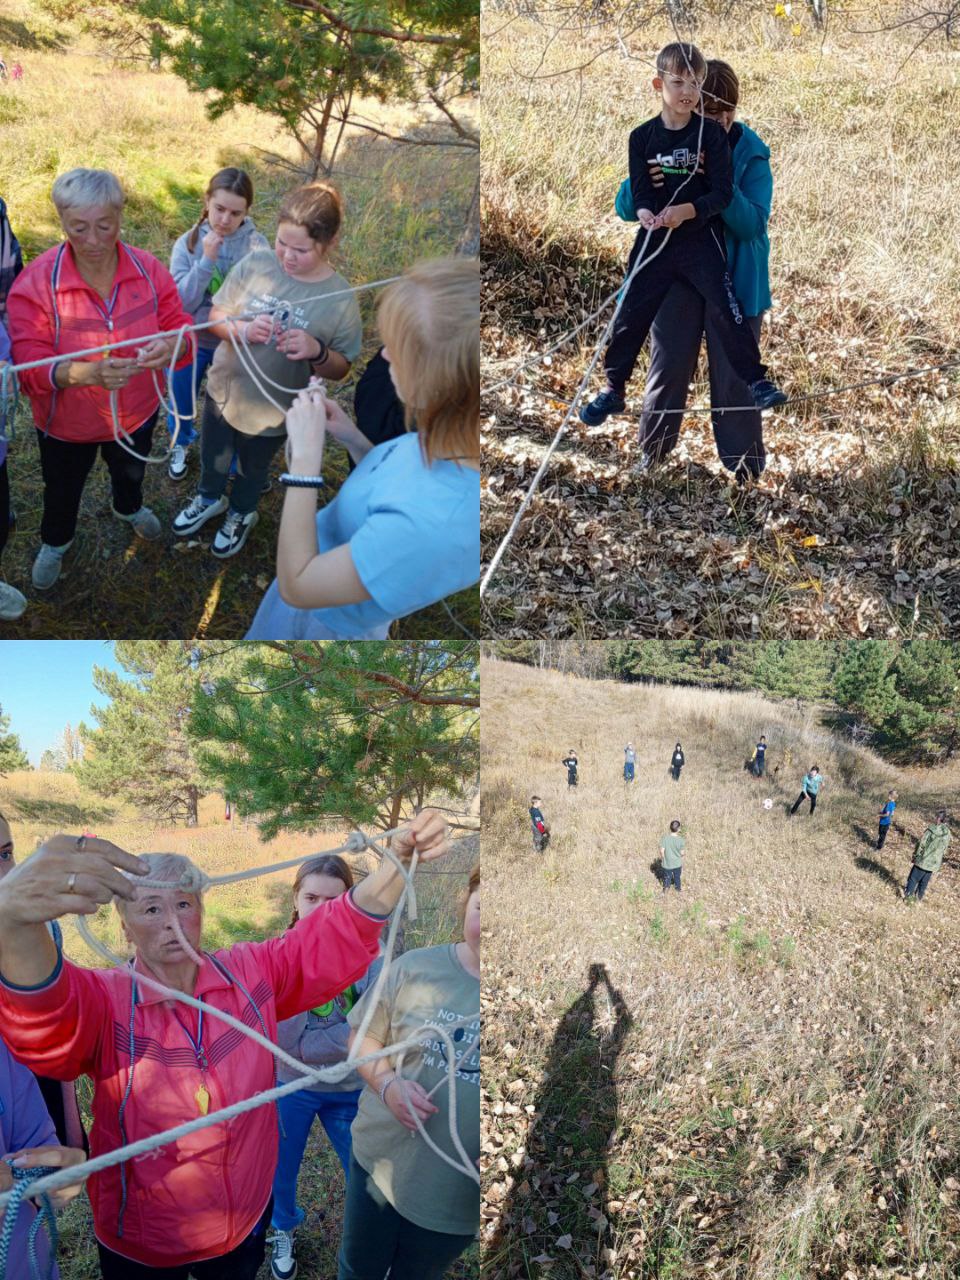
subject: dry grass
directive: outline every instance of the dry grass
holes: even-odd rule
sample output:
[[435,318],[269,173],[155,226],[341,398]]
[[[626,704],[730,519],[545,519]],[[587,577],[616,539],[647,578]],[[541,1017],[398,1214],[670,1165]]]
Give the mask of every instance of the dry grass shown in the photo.
[[[49,193],[55,175],[77,165],[110,167],[128,192],[122,235],[167,263],[174,240],[196,220],[209,175],[226,164],[242,165],[252,174],[257,197],[252,216],[269,239],[274,235],[279,200],[297,177],[266,158],[269,151],[291,164],[299,157],[274,120],[250,108],[239,108],[212,124],[204,113],[204,95],[191,93],[175,76],[114,66],[95,46],[68,29],[59,33],[64,46],[44,47],[58,36],[57,28],[26,0],[16,0],[0,19],[1,50],[8,63],[19,57],[26,71],[21,84],[0,83],[0,124],[5,142],[0,157],[0,191],[28,258],[61,239]],[[85,491],[77,540],[55,590],[41,598],[29,587],[30,567],[39,544],[42,484],[31,418],[24,402],[17,418],[18,437],[10,453],[10,478],[19,531],[3,555],[3,579],[26,591],[32,605],[19,623],[6,625],[8,637],[73,638],[122,634],[156,638],[243,635],[273,575],[282,496],[278,486],[260,501],[260,522],[243,553],[226,566],[208,554],[209,537],[190,549],[170,532],[154,545],[131,540],[128,528],[110,517],[110,491],[105,467],[97,466]],[[354,130],[340,149],[334,179],[344,195],[347,210],[338,265],[352,284],[394,275],[419,258],[453,251],[475,183],[476,159],[472,154],[393,144]],[[190,478],[177,486],[162,467],[149,466],[143,492],[166,528],[190,496],[199,466],[195,449]],[[394,625],[398,635],[409,637],[461,634],[439,603]],[[472,631],[477,630],[478,594],[471,588],[448,601],[455,615]],[[365,342],[357,373],[377,348],[373,295],[361,295]],[[413,121],[410,111],[372,104],[367,114],[401,133]],[[329,457],[328,479],[334,492],[347,473],[346,454],[335,445]],[[354,377],[339,396],[351,410]],[[154,455],[167,431],[163,423],[157,430]]]
[[[654,480],[631,477],[644,375],[641,366],[628,390],[628,413],[593,431],[575,422],[490,592],[487,622],[497,632],[614,635],[626,624],[637,634],[826,635],[949,632],[960,612],[960,583],[945,548],[960,520],[960,437],[955,374],[947,373],[794,407],[767,418],[768,469],[760,488],[740,499],[729,493],[705,416],[688,420],[669,464]],[[876,373],[950,360],[960,333],[957,244],[945,242],[939,209],[958,197],[958,177],[936,161],[953,134],[960,97],[957,59],[938,52],[920,54],[898,78],[893,71],[905,50],[897,42],[835,37],[824,47],[804,37],[786,46],[771,22],[701,29],[696,38],[707,54],[729,59],[742,76],[742,116],[771,146],[775,183],[771,267],[774,301],[762,343],[777,379],[794,395],[845,385]],[[537,70],[546,30],[516,21],[484,47],[485,380],[491,385],[590,313],[618,285],[634,230],[615,219],[611,201],[626,170],[626,139],[632,127],[656,111],[647,64],[606,51],[580,75],[554,73],[586,62],[612,39],[610,32],[557,38]],[[523,381],[534,393],[508,389],[490,396],[486,423],[485,560],[493,554],[601,336],[597,327],[555,357],[550,368]],[[651,29],[628,41],[636,59],[650,58],[670,32]],[[701,368],[691,404],[708,399]]]
[[[212,874],[318,852],[341,844],[346,832],[288,833],[271,842],[261,841],[254,826],[225,823],[223,800],[214,794],[201,801],[198,828],[162,826],[141,820],[129,806],[111,804],[81,791],[72,775],[38,772],[12,773],[0,779],[0,808],[11,824],[20,860],[43,839],[59,831],[91,830],[133,852],[164,851],[183,853]],[[301,1172],[300,1199],[309,1216],[298,1234],[299,1274],[306,1280],[323,1280],[335,1272],[342,1213],[343,1177],[339,1163],[319,1125],[314,1128]],[[280,933],[289,923],[293,870],[212,889],[205,902],[204,942],[208,949],[226,947],[238,940],[259,940]],[[457,926],[457,899],[479,850],[477,836],[460,841],[443,867],[453,875],[422,872],[418,879],[418,922],[404,925],[404,947],[430,946],[454,937]],[[57,1219],[62,1240],[58,1258],[62,1280],[97,1280],[99,1269],[88,1201],[84,1195]],[[89,921],[96,934],[121,954],[126,953],[117,914],[113,907],[103,907]],[[70,958],[83,965],[101,964],[68,922],[65,927],[65,949]],[[479,1263],[473,1250],[450,1269],[450,1280],[477,1280]],[[85,1078],[78,1087],[88,1128],[90,1088]],[[348,859],[359,874],[372,869],[368,854]],[[260,1274],[268,1277],[268,1264]]]
[[[936,804],[956,794],[957,771],[897,770],[868,753],[832,739],[816,718],[753,695],[596,682],[490,660],[485,663],[484,801],[487,836],[503,853],[490,870],[485,989],[488,1002],[485,1216],[490,1232],[484,1275],[617,1280],[714,1276],[734,1280],[954,1276],[958,1265],[960,1130],[957,1113],[957,863],[945,868],[918,909],[898,900],[913,846]],[[663,898],[654,871],[658,842],[676,816],[687,839],[683,892]],[[828,780],[816,816],[786,817],[803,772],[815,760]],[[555,835],[546,857],[533,855],[526,807],[535,790]],[[876,815],[891,784],[901,793],[895,826],[882,853],[875,851]],[[770,774],[760,782],[743,770],[758,733],[768,736]],[[581,757],[581,785],[569,793],[560,759],[572,745]],[[637,781],[629,789],[622,779],[622,745],[629,739],[638,748]],[[668,756],[679,737],[689,761],[678,785],[668,776]],[[603,964],[609,980],[589,989],[588,972]]]

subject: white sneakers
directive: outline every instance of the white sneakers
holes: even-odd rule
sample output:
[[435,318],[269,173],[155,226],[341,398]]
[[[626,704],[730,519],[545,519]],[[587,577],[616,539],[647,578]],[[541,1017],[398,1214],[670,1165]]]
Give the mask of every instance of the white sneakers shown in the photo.
[[21,617],[27,606],[27,599],[23,594],[8,584],[0,582],[0,621],[14,621]]
[[271,1262],[271,1274],[275,1280],[293,1280],[297,1272],[297,1264],[294,1252],[292,1231],[275,1230],[274,1235],[269,1239],[273,1246],[273,1252]]
[[211,547],[212,554],[219,558],[228,558],[241,550],[254,526],[258,521],[258,513],[254,511],[244,515],[230,510],[225,521],[217,533]]
[[177,536],[187,536],[193,534],[209,520],[227,510],[228,504],[226,497],[222,497],[215,501],[211,502],[198,493],[187,506],[175,518],[172,525],[173,531]]
[[127,515],[118,512],[111,506],[112,513],[117,518],[130,524],[138,536],[145,540],[155,540],[161,536],[162,528],[158,519],[149,507],[142,506],[137,512]]
[[174,445],[168,465],[168,474],[171,479],[175,481],[180,481],[186,476],[187,470],[187,447],[179,445]]
[[52,587],[60,575],[63,557],[72,544],[73,538],[68,543],[61,546],[53,546],[43,543],[33,565],[32,572],[32,581],[35,588],[39,590],[46,590]]

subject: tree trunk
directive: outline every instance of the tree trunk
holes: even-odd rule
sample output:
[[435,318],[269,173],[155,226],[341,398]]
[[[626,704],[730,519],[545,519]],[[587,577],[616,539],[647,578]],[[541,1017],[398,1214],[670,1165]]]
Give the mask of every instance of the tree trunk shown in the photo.
[[193,787],[188,789],[187,802],[187,826],[198,826],[198,802],[199,794],[197,788]]
[[315,132],[311,157],[312,177],[316,177],[321,170],[325,173],[329,173],[329,168],[324,164],[323,155],[327,134],[329,130],[331,114],[337,98],[337,90],[333,87],[328,93],[324,103],[321,118]]
[[470,257],[475,257],[479,255],[480,245],[480,175],[478,171],[471,200],[467,213],[464,227],[456,248],[457,254]]

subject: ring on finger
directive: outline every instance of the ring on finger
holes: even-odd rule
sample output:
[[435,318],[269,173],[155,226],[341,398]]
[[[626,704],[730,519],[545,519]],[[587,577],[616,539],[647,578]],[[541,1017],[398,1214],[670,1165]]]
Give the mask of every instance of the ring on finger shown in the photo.
[[74,892],[77,876],[77,872],[72,872],[68,878],[68,892],[72,893]]

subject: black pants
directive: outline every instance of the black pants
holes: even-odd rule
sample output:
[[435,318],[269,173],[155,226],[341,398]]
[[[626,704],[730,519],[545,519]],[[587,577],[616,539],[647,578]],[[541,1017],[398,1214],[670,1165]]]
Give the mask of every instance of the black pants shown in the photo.
[[668,890],[672,884],[678,893],[681,891],[681,875],[682,867],[674,868],[663,868],[662,882],[664,893]]
[[241,1244],[228,1253],[215,1258],[181,1266],[155,1268],[128,1259],[110,1250],[98,1242],[102,1280],[188,1280],[189,1275],[199,1280],[254,1280],[264,1260],[267,1229],[271,1219],[273,1202],[272,1195],[265,1212],[253,1230]]
[[285,436],[246,435],[238,431],[223,417],[208,393],[204,401],[201,434],[201,475],[199,491],[206,498],[216,500],[224,494],[230,473],[231,464],[236,456],[236,471],[231,492],[230,507],[244,516],[255,510],[273,458],[284,442]]
[[763,758],[759,757],[753,762],[753,771],[756,777],[763,777],[765,766],[765,762]]
[[[761,361],[757,338],[740,310],[726,266],[726,253],[721,234],[710,227],[677,240],[676,232],[659,255],[639,271],[624,301],[605,356],[605,368],[608,384],[621,394],[632,374],[640,351],[656,316],[674,283],[683,280],[704,300],[705,314],[713,323],[717,338],[733,372],[743,383],[750,384],[764,377],[766,370]],[[647,233],[641,228],[630,255],[628,275]]]
[[672,764],[672,774],[675,781],[679,781],[682,765],[678,764]]
[[880,824],[879,827],[878,839],[876,847],[878,850],[882,849],[889,830],[889,824]]
[[537,853],[544,853],[550,841],[550,832],[541,833],[534,830],[533,834],[534,848]]
[[816,807],[817,797],[815,794],[802,791],[789,812],[794,815],[804,798],[808,798],[810,802],[810,815],[814,812]]
[[933,872],[913,865],[910,871],[905,891],[905,896],[909,897],[915,894],[918,900],[922,900]]
[[[717,328],[717,321],[698,292],[685,280],[674,281],[650,329],[650,355],[640,427],[640,444],[644,451],[662,459],[676,446],[684,414],[667,410],[683,410],[695,375],[703,337],[706,335],[713,431],[718,455],[724,467],[734,472],[741,464],[754,475],[760,475],[765,464],[761,411],[740,409],[724,412],[723,407],[751,405],[750,389],[732,369]],[[745,316],[745,322],[759,343],[762,316]]]
[[572,787],[577,786],[578,781],[576,772],[568,772],[568,787]]
[[[37,431],[44,485],[44,505],[40,531],[42,542],[57,547],[68,544],[75,535],[80,503],[87,478],[96,460],[99,451],[110,472],[113,506],[119,514],[132,515],[143,506],[142,487],[147,463],[138,461],[114,441],[87,444],[60,440]],[[157,416],[156,412],[131,435],[129,446],[144,458],[149,454]]]
[[5,547],[8,539],[9,529],[10,498],[9,481],[6,457],[0,467],[0,555]]

